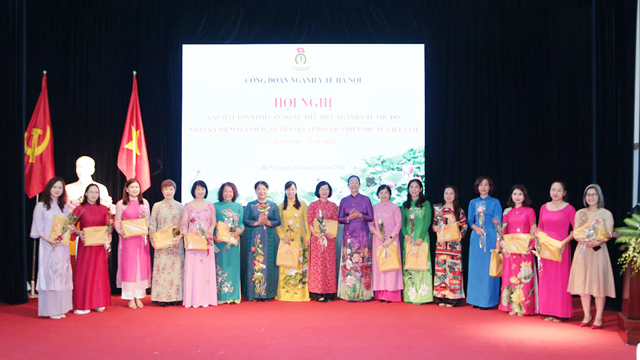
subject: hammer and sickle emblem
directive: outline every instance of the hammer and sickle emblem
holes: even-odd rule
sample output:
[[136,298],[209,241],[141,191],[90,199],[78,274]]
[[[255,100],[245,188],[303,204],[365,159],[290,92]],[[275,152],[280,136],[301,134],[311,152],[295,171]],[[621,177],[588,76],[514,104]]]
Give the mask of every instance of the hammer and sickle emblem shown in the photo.
[[47,126],[47,130],[44,141],[38,146],[38,140],[39,136],[43,134],[43,130],[39,128],[34,128],[31,130],[32,138],[31,147],[28,146],[27,141],[28,134],[29,133],[25,132],[25,154],[29,156],[29,162],[34,163],[36,157],[42,153],[47,147],[49,143],[50,139],[50,128],[51,127]]

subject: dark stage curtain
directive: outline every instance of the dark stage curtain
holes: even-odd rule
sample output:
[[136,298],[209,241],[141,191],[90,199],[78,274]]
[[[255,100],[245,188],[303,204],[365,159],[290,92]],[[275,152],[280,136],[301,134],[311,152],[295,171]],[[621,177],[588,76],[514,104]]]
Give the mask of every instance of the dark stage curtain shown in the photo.
[[[85,154],[97,160],[95,179],[107,186],[115,200],[120,198],[125,179],[115,166],[131,90],[132,71],[137,69],[140,101],[148,145],[153,187],[144,195],[152,204],[162,198],[158,186],[164,178],[173,178],[181,187],[181,44],[189,43],[425,43],[426,83],[426,194],[433,203],[440,202],[445,184],[457,185],[465,208],[474,196],[472,185],[477,175],[492,175],[496,185],[494,196],[506,203],[510,186],[521,182],[530,190],[536,211],[547,201],[551,181],[561,179],[567,183],[571,202],[576,208],[582,208],[582,192],[587,184],[597,182],[603,187],[606,203],[619,225],[631,206],[635,30],[636,1],[497,1],[414,1],[399,7],[388,1],[343,3],[322,0],[299,6],[285,6],[275,2],[249,2],[237,7],[225,2],[119,1],[47,2],[12,0],[2,5],[3,33],[9,36],[3,58],[2,104],[8,115],[2,123],[2,144],[9,168],[2,174],[4,184],[2,218],[11,224],[1,250],[1,301],[16,303],[26,301],[24,285],[30,274],[30,255],[26,231],[34,201],[24,201],[21,136],[37,100],[42,69],[47,69],[57,175],[75,182],[75,158]],[[616,273],[617,247],[611,242],[609,248]],[[205,161],[216,161],[215,153]]]

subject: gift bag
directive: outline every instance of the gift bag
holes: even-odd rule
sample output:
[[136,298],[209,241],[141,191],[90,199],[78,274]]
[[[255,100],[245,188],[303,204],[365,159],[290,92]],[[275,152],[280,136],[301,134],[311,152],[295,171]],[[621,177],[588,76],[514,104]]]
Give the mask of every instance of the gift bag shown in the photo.
[[106,226],[95,226],[93,227],[88,227],[81,229],[85,234],[84,246],[103,246],[107,243],[109,235],[108,231],[110,227]]
[[205,237],[198,233],[188,233],[185,237],[184,245],[186,250],[199,251],[208,251],[208,242]]
[[409,270],[428,271],[429,269],[428,259],[429,255],[429,248],[428,244],[423,242],[420,246],[412,246],[409,242],[405,242],[405,262],[404,269]]
[[[610,239],[610,234],[606,232],[605,226],[603,221],[600,221],[596,228],[595,235],[595,241],[606,241]],[[588,230],[593,223],[589,221],[589,223],[583,225],[578,228],[573,230],[574,236],[585,237]]]
[[[333,220],[329,220],[325,219],[324,221],[326,228],[326,232],[325,234],[327,237],[334,238],[337,236],[338,230],[338,222]],[[316,217],[313,222],[314,233],[320,236],[319,223]]]
[[220,221],[218,221],[216,226],[217,232],[216,231],[218,241],[224,242],[233,245],[237,246],[238,244],[238,239],[232,236],[229,225],[227,223]]
[[442,231],[436,233],[438,241],[457,241],[461,240],[461,234],[459,229],[458,222],[445,225]]
[[175,226],[169,227],[156,232],[150,235],[153,240],[154,248],[157,249],[164,249],[173,246],[173,241],[174,237],[179,235],[179,232]]
[[276,263],[279,266],[288,268],[293,269],[298,269],[299,265],[300,249],[300,245],[295,242],[291,242],[289,245],[282,241],[280,242],[277,254]]
[[384,272],[398,270],[402,269],[400,255],[398,249],[397,243],[392,243],[387,247],[381,245],[377,247],[377,258],[379,270],[380,272]]
[[492,277],[501,277],[502,275],[502,270],[503,258],[501,253],[496,249],[492,249],[491,252],[489,275]]
[[51,229],[49,236],[52,239],[62,235],[61,245],[62,244],[68,246],[70,241],[71,233],[67,230],[63,235],[62,230],[64,226],[67,221],[67,217],[65,217],[58,215],[54,215],[53,221]]
[[121,224],[123,232],[126,237],[143,236],[148,235],[149,231],[148,230],[148,223],[146,218],[141,218],[139,219],[122,220]]
[[528,248],[531,242],[531,235],[528,233],[518,233],[516,234],[505,234],[504,239],[507,246],[508,252],[512,254],[526,254]]
[[553,238],[549,236],[543,231],[538,231],[536,236],[540,244],[540,255],[542,258],[558,262],[562,262],[562,256],[561,252],[562,242]]

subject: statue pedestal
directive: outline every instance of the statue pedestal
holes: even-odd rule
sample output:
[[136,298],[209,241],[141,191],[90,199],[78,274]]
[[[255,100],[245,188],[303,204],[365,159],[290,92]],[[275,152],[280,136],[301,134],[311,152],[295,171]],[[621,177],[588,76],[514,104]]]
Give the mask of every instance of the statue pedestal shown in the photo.
[[628,267],[624,274],[623,279],[622,311],[618,315],[618,322],[619,334],[625,343],[629,345],[637,345],[640,341],[640,273],[634,277],[630,277],[631,269]]

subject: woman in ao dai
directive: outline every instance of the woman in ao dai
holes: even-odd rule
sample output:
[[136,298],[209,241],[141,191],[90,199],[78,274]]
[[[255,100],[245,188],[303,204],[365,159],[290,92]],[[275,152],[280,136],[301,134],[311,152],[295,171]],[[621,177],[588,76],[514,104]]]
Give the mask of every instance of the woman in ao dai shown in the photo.
[[402,301],[403,280],[402,269],[381,272],[379,268],[378,248],[387,248],[394,243],[399,254],[401,247],[399,235],[402,227],[402,217],[400,209],[397,205],[390,202],[391,192],[391,188],[387,185],[381,185],[377,192],[380,202],[373,207],[374,215],[374,220],[369,223],[369,229],[373,235],[372,248],[374,255],[372,261],[374,298],[382,302],[398,302]]
[[279,267],[279,279],[276,300],[285,301],[309,301],[308,280],[308,261],[310,233],[307,222],[307,205],[298,199],[297,192],[297,185],[292,181],[288,181],[285,185],[285,196],[284,201],[279,207],[279,211],[281,219],[281,224],[276,228],[280,241],[298,247],[300,251],[298,269],[292,269],[284,267]]
[[199,180],[192,185],[191,194],[195,199],[184,206],[182,218],[182,232],[186,237],[190,233],[199,233],[207,239],[207,251],[185,249],[185,264],[183,305],[187,308],[192,307],[196,308],[200,307],[217,306],[216,264],[213,240],[213,233],[216,222],[216,211],[213,203],[205,200],[208,195],[208,189],[205,181]]
[[[442,207],[443,224],[446,226],[451,224],[455,224],[459,227],[460,233],[460,239],[443,241],[438,240],[436,244],[434,289],[434,296],[439,306],[454,307],[460,299],[464,298],[462,259],[462,240],[465,236],[468,228],[465,211],[459,205],[457,190],[452,186],[447,186],[444,191],[444,199],[445,203]],[[433,230],[437,235],[442,230],[434,217]]]
[[217,270],[216,275],[218,296],[218,303],[240,303],[241,299],[241,280],[240,237],[244,230],[243,213],[243,209],[241,205],[235,202],[238,196],[238,192],[235,184],[228,182],[222,185],[218,193],[218,202],[214,204],[216,212],[216,221],[228,224],[230,231],[234,226],[235,230],[231,235],[238,240],[238,245],[227,244],[216,237],[217,246],[222,250],[216,254],[216,266]]
[[148,201],[143,198],[139,182],[135,179],[129,179],[126,183],[123,192],[123,198],[116,205],[115,228],[120,237],[118,248],[118,269],[116,277],[116,285],[122,289],[122,299],[129,300],[128,306],[132,309],[140,308],[144,306],[141,300],[146,296],[146,290],[151,284],[151,273],[150,256],[148,236],[126,236],[122,227],[122,220],[148,218],[150,214]]
[[259,180],[254,186],[258,199],[247,204],[244,215],[245,233],[243,240],[247,247],[247,252],[245,281],[242,285],[244,295],[251,301],[267,301],[272,299],[277,295],[278,271],[276,264],[276,257],[279,240],[275,229],[282,223],[277,205],[273,202],[268,200],[268,183]]
[[467,214],[469,223],[472,230],[469,247],[469,256],[467,298],[467,302],[477,308],[486,309],[496,306],[499,302],[500,284],[500,279],[489,276],[489,270],[491,255],[491,250],[495,248],[496,231],[493,223],[494,219],[498,224],[502,224],[502,208],[499,201],[491,196],[494,187],[491,178],[487,176],[481,176],[474,182],[474,189],[479,196],[470,202]]
[[573,317],[572,296],[567,290],[568,283],[571,266],[571,251],[567,251],[567,246],[574,237],[570,230],[574,225],[576,211],[574,207],[568,203],[567,191],[564,183],[557,181],[551,185],[550,194],[551,200],[541,207],[538,226],[538,230],[543,231],[551,238],[562,242],[562,255],[561,262],[541,258],[540,263],[543,270],[539,272],[538,303],[540,315],[545,316],[544,320],[557,322]]
[[[407,248],[411,248],[420,246],[424,243],[429,247],[430,240],[428,232],[432,217],[432,208],[431,204],[424,195],[422,182],[418,179],[414,179],[409,182],[407,200],[403,203],[401,211],[405,246],[403,246],[403,258],[407,259]],[[433,279],[430,264],[431,264],[430,251],[428,257],[429,268],[425,271],[419,270],[403,270],[403,283],[404,281],[403,301],[417,305],[427,303],[433,301]]]
[[372,257],[370,231],[367,223],[373,221],[374,215],[370,199],[359,193],[360,179],[355,175],[348,177],[348,183],[351,194],[341,199],[339,210],[339,223],[344,224],[339,278],[338,283],[338,297],[348,301],[369,301],[372,297]]
[[[173,239],[173,245],[163,249],[155,249],[154,254],[153,275],[151,296],[151,300],[160,306],[165,307],[169,305],[177,306],[181,304],[183,299],[184,265],[184,248],[182,242],[183,235],[181,233]],[[152,234],[158,231],[171,227],[180,228],[183,209],[183,205],[174,199],[176,188],[176,184],[171,180],[164,180],[161,185],[161,189],[164,199],[154,204],[151,214],[149,232]],[[154,247],[153,239],[150,238]]]
[[33,219],[30,236],[35,239],[39,238],[38,270],[36,290],[38,291],[38,315],[55,319],[64,318],[66,313],[73,309],[72,297],[73,293],[73,284],[69,245],[61,243],[61,237],[50,237],[55,214],[67,218],[69,211],[66,196],[64,179],[55,176],[47,183],[39,201],[34,208]]
[[503,217],[504,234],[526,234],[529,241],[525,254],[509,253],[509,247],[499,241],[495,244],[497,249],[502,249],[503,263],[501,298],[499,309],[507,312],[511,315],[531,315],[537,313],[536,298],[537,279],[535,268],[535,258],[531,251],[534,246],[534,241],[529,235],[531,230],[534,226],[536,219],[535,211],[530,206],[531,202],[526,188],[522,185],[514,185],[511,190],[509,200],[507,204],[508,208]]
[[330,301],[335,299],[337,289],[336,264],[336,239],[331,237],[326,234],[322,236],[319,229],[314,229],[314,220],[321,216],[327,220],[338,221],[338,209],[337,205],[328,200],[332,193],[332,189],[329,183],[325,181],[322,181],[317,184],[315,194],[319,199],[311,203],[309,206],[307,219],[311,234],[310,242],[309,273],[308,271],[310,298],[322,302]]

